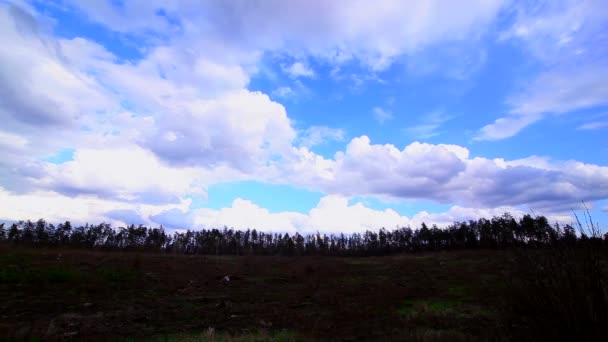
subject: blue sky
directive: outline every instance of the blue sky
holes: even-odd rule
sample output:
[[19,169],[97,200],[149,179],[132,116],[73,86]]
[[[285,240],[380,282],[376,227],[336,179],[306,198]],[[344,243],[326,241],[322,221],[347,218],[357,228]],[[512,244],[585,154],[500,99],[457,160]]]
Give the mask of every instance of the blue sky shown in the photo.
[[0,149],[0,220],[38,219],[157,225],[173,228],[220,226],[294,232],[347,232],[431,223],[440,225],[508,212],[544,214],[553,221],[572,222],[572,209],[579,210],[584,202],[604,228],[608,218],[608,7],[600,1],[361,1],[180,1],[172,3],[149,1],[5,1],[0,1],[0,36],[7,47],[0,52]]

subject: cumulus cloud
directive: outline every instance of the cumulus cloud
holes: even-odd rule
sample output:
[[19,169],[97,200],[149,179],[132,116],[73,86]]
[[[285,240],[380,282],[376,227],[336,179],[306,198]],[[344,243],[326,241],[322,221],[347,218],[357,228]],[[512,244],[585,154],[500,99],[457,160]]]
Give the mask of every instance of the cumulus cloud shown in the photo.
[[41,171],[32,182],[40,187],[68,195],[88,194],[126,201],[161,203],[179,202],[179,197],[192,193],[204,193],[196,181],[199,174],[196,169],[188,168],[173,168],[163,165],[151,152],[135,146],[124,146],[123,148],[101,149],[77,149],[74,154],[73,160],[60,164],[45,163],[39,165]]
[[0,116],[5,124],[16,129],[22,125],[39,127],[59,127],[72,125],[77,119],[86,113],[102,107],[112,108],[113,101],[104,90],[99,87],[91,77],[75,68],[64,58],[62,42],[48,36],[45,30],[31,14],[16,6],[2,6],[0,10],[0,36],[2,36],[4,45],[11,48],[0,49]]
[[173,208],[185,210],[189,205],[189,201],[184,201],[177,204],[162,205],[130,203],[108,199],[103,199],[93,195],[67,196],[56,192],[44,190],[38,190],[24,194],[17,194],[0,187],[0,221],[13,220],[37,220],[41,217],[49,222],[70,221],[77,224],[109,222],[115,225],[140,224],[154,224],[146,218]]
[[[284,232],[306,234],[318,232],[329,233],[359,233],[369,230],[377,230],[381,228],[391,229],[406,227],[418,228],[423,222],[429,225],[435,224],[444,227],[457,221],[476,220],[483,217],[488,218],[501,215],[509,211],[515,218],[523,216],[526,212],[514,207],[506,206],[491,208],[473,208],[458,206],[452,206],[448,211],[440,213],[419,212],[410,217],[402,215],[391,209],[377,210],[366,206],[360,202],[349,203],[349,198],[338,195],[330,195],[320,199],[317,205],[305,214],[293,212],[286,212],[272,213],[250,201],[241,199],[236,199],[231,206],[217,210],[207,209],[199,209],[195,211],[196,226],[211,227],[221,227],[225,225],[238,229],[254,229],[277,232]],[[571,215],[557,215],[550,212],[542,212],[553,222],[559,222],[572,223]]]
[[[152,48],[146,56],[135,62],[121,62],[101,45],[81,38],[59,39],[51,37],[39,23],[43,18],[15,7],[0,7],[0,33],[14,48],[0,51],[0,94],[0,117],[6,125],[1,136],[0,150],[13,158],[2,162],[2,185],[15,190],[31,190],[33,185],[73,194],[88,193],[149,201],[174,201],[187,187],[169,188],[165,185],[144,185],[145,181],[161,183],[157,177],[175,176],[187,182],[193,179],[192,168],[197,167],[203,178],[210,174],[224,173],[228,177],[239,174],[236,168],[246,172],[289,149],[296,135],[283,106],[270,100],[266,94],[245,90],[249,77],[242,64],[233,62],[217,51],[204,50],[205,54],[185,48],[180,40],[173,45]],[[41,164],[40,159],[67,147],[78,149],[76,159],[90,156],[86,165],[77,161],[59,166]],[[97,179],[94,173],[96,167],[103,169],[114,167],[106,164],[123,161],[133,170],[137,168],[136,161],[161,172],[150,171],[150,176],[131,177],[129,172],[118,168]],[[63,134],[49,134],[49,124],[55,129]],[[154,161],[147,151],[152,151],[161,161]],[[119,149],[115,156],[110,152],[114,147]],[[129,110],[120,107],[126,103]]]
[[271,213],[267,210],[250,201],[241,199],[235,199],[230,207],[217,210],[204,208],[195,210],[195,221],[198,226],[209,227],[221,227],[226,226],[238,229],[255,229],[280,232],[295,232],[300,230],[306,215],[293,212]]
[[279,154],[288,149],[295,136],[295,131],[292,126],[283,106],[270,100],[267,95],[243,90],[235,93],[229,93],[212,100],[202,100],[185,104],[183,110],[159,118],[156,125],[157,130],[147,138],[144,144],[162,158],[178,165],[195,165],[211,167],[225,163],[238,169],[244,170],[264,161],[273,154]]
[[[360,202],[349,203],[348,197],[336,195],[325,196],[308,213],[286,212],[273,213],[248,200],[235,199],[230,207],[215,210],[206,208],[189,210],[189,200],[176,205],[144,205],[101,199],[91,196],[70,197],[55,193],[42,191],[21,195],[14,194],[0,188],[0,202],[9,204],[0,208],[0,221],[44,218],[50,222],[59,222],[68,220],[76,224],[108,222],[118,226],[141,224],[152,226],[161,225],[167,229],[192,229],[229,227],[237,229],[255,229],[265,231],[307,234],[319,232],[324,233],[356,233],[383,228],[390,229],[409,226],[416,229],[423,223],[444,227],[456,221],[474,220],[483,217],[487,218],[508,212],[517,218],[527,213],[514,207],[478,208],[455,206],[442,213],[419,212],[410,217],[402,215],[391,209],[379,210],[368,207]],[[547,216],[553,222],[572,223],[571,215],[561,215],[550,212],[538,212]]]
[[[563,162],[530,158],[512,161],[474,157],[463,146],[414,143],[404,147],[372,144],[366,135],[353,139],[331,159],[318,155],[310,148],[328,140],[342,141],[345,133],[338,129],[316,126],[296,131],[284,107],[261,92],[247,90],[262,55],[276,53],[290,60],[321,59],[338,71],[340,63],[354,60],[374,71],[388,67],[396,57],[450,40],[476,39],[478,28],[487,26],[502,6],[502,1],[472,1],[455,3],[385,1],[373,4],[367,1],[267,1],[251,4],[246,1],[157,3],[137,0],[122,4],[77,1],[71,5],[110,29],[122,33],[121,38],[144,37],[147,43],[137,60],[121,60],[101,45],[83,38],[63,39],[53,38],[42,14],[8,5],[0,7],[0,35],[10,48],[0,51],[0,154],[9,157],[0,159],[1,212],[4,218],[38,218],[127,222],[142,219],[144,223],[180,227],[192,224],[215,225],[263,225],[269,229],[301,231],[349,226],[360,229],[417,222],[417,216],[408,219],[391,210],[378,211],[347,200],[348,196],[359,195],[458,203],[448,214],[419,214],[439,222],[478,213],[473,208],[512,208],[526,204],[535,209],[565,210],[581,200],[591,201],[608,197],[607,167],[570,161]],[[480,131],[481,140],[508,137],[544,116],[604,104],[608,90],[602,81],[608,77],[600,66],[587,69],[539,55],[538,59],[553,65],[509,102],[513,111]],[[189,210],[187,195],[204,195],[204,188],[215,181],[253,179],[294,184],[330,193],[309,214],[273,213],[246,200],[235,201],[231,208]],[[531,24],[516,27],[503,38],[531,42],[544,31]],[[74,160],[57,165],[40,160],[66,146],[75,149]],[[297,77],[311,76],[315,73],[300,61],[286,67]],[[561,44],[573,46],[582,32],[589,32],[584,24],[568,34]],[[428,135],[436,133],[438,122],[421,123],[416,132]],[[381,123],[391,119],[393,114],[378,106],[373,113]],[[274,95],[290,95],[286,88]],[[578,55],[590,56],[595,51],[584,51]],[[302,87],[297,78],[292,85]],[[336,213],[346,218],[336,221]]]
[[142,217],[139,213],[132,209],[115,209],[109,211],[105,213],[105,216],[116,221],[123,222],[129,225],[131,224],[136,225],[143,224],[148,221]]
[[162,226],[169,229],[195,229],[195,223],[194,214],[189,211],[184,211],[177,208],[173,208],[152,216],[150,218],[153,222]]
[[[155,47],[142,59],[131,63],[118,63],[113,55],[100,45],[80,38],[61,41],[64,58],[77,70],[85,70],[96,77],[90,81],[98,87],[115,94],[115,103],[127,103],[135,118],[123,118],[124,125],[114,125],[112,134],[124,136],[130,133],[130,142],[136,142],[143,148],[152,150],[155,154],[172,165],[212,167],[227,165],[240,169],[246,169],[274,154],[279,154],[289,147],[296,134],[283,106],[271,100],[266,94],[245,90],[250,77],[242,65],[243,59],[234,62],[206,49],[202,52],[187,48],[180,39],[172,45]],[[109,106],[93,102],[79,122],[97,130],[107,121],[99,112],[107,113]],[[87,95],[72,94],[68,100],[90,99]],[[69,123],[74,124],[74,120],[70,118]]]
[[[422,222],[444,226],[459,220],[477,219],[484,216],[501,215],[506,211],[514,208],[478,209],[465,208],[456,206],[444,213],[432,214],[424,211],[416,214],[411,218],[401,215],[392,209],[378,210],[370,208],[360,202],[350,203],[348,198],[340,195],[330,195],[320,199],[317,205],[305,214],[293,212],[286,212],[272,213],[250,201],[237,198],[230,207],[218,210],[206,209],[199,209],[195,212],[197,224],[207,227],[220,227],[224,225],[238,229],[252,229],[305,234],[318,232],[331,233],[359,233],[369,230],[377,230],[381,228],[392,229],[410,226],[417,228]],[[518,215],[520,211],[513,214]]]
[[459,203],[472,207],[493,207],[526,205],[534,209],[559,210],[566,211],[578,205],[582,200],[590,202],[608,197],[608,167],[572,161],[555,161],[539,158],[529,158],[517,160],[491,159],[470,156],[469,150],[459,145],[433,144],[414,142],[401,150],[391,144],[381,145],[372,144],[367,136],[352,139],[344,152],[338,152],[333,159],[326,159],[302,148],[295,153],[296,159],[288,164],[283,172],[291,177],[289,181],[331,193],[353,196],[358,195],[385,196],[402,199],[424,199],[447,203]]
[[24,149],[29,142],[27,138],[19,135],[7,132],[0,131],[0,150],[6,150],[19,151]]
[[34,165],[36,161],[53,154],[60,149],[73,146],[84,141],[80,129],[90,118],[91,113],[103,115],[118,109],[118,102],[85,71],[81,69],[65,56],[71,51],[66,46],[66,40],[57,39],[51,36],[47,20],[29,8],[21,6],[0,6],[0,35],[8,48],[0,50],[0,118],[3,126],[0,135],[0,152],[4,157],[0,164],[0,185],[15,190],[32,190],[28,180],[23,177],[34,176],[39,172]]

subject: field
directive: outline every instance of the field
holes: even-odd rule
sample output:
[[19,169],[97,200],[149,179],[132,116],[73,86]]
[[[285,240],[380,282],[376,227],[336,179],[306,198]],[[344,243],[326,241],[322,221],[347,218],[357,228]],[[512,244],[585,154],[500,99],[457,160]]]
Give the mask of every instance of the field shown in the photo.
[[175,256],[163,254],[4,248],[0,255],[1,337],[21,339],[61,339],[68,338],[96,340],[123,338],[127,340],[218,340],[225,338],[232,340],[381,340],[497,340],[504,339],[507,322],[504,293],[508,285],[507,268],[510,263],[508,252],[491,251],[439,252],[426,254],[360,258],[307,257],[243,257]]

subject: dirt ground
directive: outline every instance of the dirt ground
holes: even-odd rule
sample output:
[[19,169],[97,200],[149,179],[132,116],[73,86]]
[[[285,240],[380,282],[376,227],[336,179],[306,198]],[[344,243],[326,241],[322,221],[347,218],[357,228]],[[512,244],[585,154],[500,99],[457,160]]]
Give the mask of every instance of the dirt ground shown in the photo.
[[0,253],[0,339],[11,340],[111,340],[145,340],[183,333],[197,334],[207,331],[221,332],[237,337],[260,331],[288,331],[289,340],[424,340],[504,340],[507,332],[503,295],[507,282],[508,253],[496,251],[439,252],[426,254],[360,258],[300,257],[236,257],[180,256],[126,252],[79,251],[48,249],[19,249],[2,245]]

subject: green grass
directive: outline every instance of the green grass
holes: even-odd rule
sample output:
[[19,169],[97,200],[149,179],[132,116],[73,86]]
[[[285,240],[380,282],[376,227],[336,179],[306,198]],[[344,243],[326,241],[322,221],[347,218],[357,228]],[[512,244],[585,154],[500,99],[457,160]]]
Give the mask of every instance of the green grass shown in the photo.
[[497,314],[488,308],[477,305],[470,304],[457,299],[440,299],[434,298],[432,299],[426,299],[406,300],[401,307],[398,308],[398,314],[410,320],[436,320],[445,321],[447,326],[452,324],[447,321],[454,322],[474,321],[477,319],[484,319],[492,317]]
[[452,300],[430,299],[420,299],[416,300],[406,300],[402,306],[398,310],[400,315],[412,317],[414,316],[427,315],[445,315],[455,313],[461,305],[456,301]]
[[22,279],[22,274],[17,270],[13,268],[6,268],[0,270],[0,284],[9,284],[20,283]]
[[462,286],[453,286],[448,288],[448,295],[451,297],[461,299],[467,298],[470,296],[470,292],[466,287]]
[[133,282],[137,277],[137,273],[133,271],[119,269],[113,268],[105,268],[103,269],[97,270],[96,275],[103,281],[110,283],[118,284],[129,283]]
[[41,283],[48,283],[52,284],[61,283],[73,283],[83,279],[83,274],[77,271],[57,266],[43,269],[20,269],[16,267],[10,267],[0,270],[0,284],[10,284],[33,285]]

